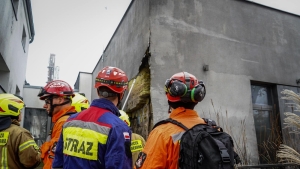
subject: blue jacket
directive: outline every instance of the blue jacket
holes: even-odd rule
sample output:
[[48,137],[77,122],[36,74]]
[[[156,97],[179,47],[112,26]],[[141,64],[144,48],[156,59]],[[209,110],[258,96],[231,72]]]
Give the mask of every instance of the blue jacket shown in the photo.
[[113,103],[106,99],[96,99],[92,101],[91,107],[79,113],[72,115],[64,125],[62,132],[55,151],[55,158],[52,165],[52,169],[61,169],[59,168],[70,169],[80,168],[89,169],[132,169],[132,157],[130,149],[131,137],[131,130],[119,117],[119,112],[117,108]]

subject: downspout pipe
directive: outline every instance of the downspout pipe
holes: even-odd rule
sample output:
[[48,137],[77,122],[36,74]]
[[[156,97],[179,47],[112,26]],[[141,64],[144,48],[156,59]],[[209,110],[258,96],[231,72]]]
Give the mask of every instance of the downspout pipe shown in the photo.
[[31,4],[31,0],[25,0],[28,14],[29,22],[30,29],[31,31],[30,30],[31,34],[31,38],[29,42],[30,43],[32,43],[34,39],[35,33],[33,20],[32,9]]
[[133,87],[135,83],[136,79],[135,78],[132,84],[128,94],[127,95],[126,99],[121,110],[124,110],[124,108],[127,102]]

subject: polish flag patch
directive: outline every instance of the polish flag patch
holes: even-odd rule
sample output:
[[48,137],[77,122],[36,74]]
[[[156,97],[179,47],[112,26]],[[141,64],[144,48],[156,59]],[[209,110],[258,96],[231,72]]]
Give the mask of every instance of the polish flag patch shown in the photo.
[[130,139],[130,136],[128,132],[123,132],[124,138],[126,139]]

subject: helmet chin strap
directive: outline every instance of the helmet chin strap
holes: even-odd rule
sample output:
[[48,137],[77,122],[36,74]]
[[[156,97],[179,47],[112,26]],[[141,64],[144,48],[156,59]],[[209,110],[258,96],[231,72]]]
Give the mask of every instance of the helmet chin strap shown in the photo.
[[119,107],[120,103],[121,103],[120,94],[118,94],[118,102],[116,107]]
[[48,116],[51,117],[53,116],[53,112],[55,107],[64,105],[70,103],[70,100],[68,100],[60,104],[53,104],[53,97],[51,97],[50,102],[50,110]]

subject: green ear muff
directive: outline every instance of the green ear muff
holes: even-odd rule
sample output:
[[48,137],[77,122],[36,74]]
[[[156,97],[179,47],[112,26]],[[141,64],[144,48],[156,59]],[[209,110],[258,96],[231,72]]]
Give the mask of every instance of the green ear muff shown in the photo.
[[191,100],[194,102],[198,102],[196,101],[195,100],[194,96],[195,92],[195,88],[194,87],[191,91]]
[[186,85],[184,83],[185,90],[184,94],[179,97],[181,97],[185,95],[186,95],[186,94],[188,90]]
[[194,88],[193,89],[191,94],[191,98],[193,102],[201,102],[204,98],[206,94],[206,90],[204,84],[200,84]]

